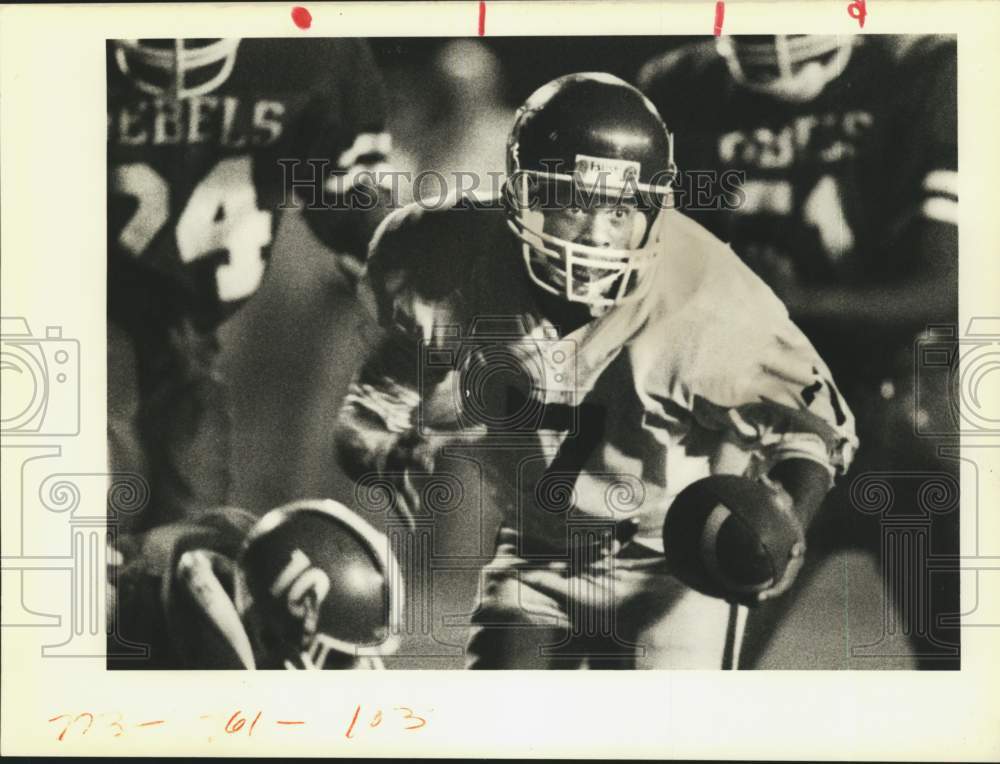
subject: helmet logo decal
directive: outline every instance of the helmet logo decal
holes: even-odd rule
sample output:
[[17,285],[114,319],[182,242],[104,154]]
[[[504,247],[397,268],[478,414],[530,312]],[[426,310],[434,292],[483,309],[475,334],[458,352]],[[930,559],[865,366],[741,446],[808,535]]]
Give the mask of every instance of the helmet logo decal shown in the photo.
[[324,570],[312,566],[311,560],[298,548],[292,552],[291,559],[278,576],[271,588],[272,595],[276,597],[284,595],[290,613],[297,618],[306,620],[307,624],[315,621],[319,606],[325,600],[330,588],[330,581]]
[[619,188],[637,184],[641,169],[641,163],[634,161],[620,159],[596,157],[578,153],[575,158],[574,176],[577,183],[593,188],[600,184],[601,188],[607,185],[615,188]]

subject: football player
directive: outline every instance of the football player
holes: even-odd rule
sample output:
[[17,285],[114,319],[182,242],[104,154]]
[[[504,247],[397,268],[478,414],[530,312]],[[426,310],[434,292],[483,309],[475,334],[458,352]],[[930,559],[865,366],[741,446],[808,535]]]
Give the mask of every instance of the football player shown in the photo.
[[109,607],[109,638],[122,639],[148,649],[148,657],[109,657],[109,668],[134,669],[342,669],[383,667],[382,657],[395,651],[399,630],[392,625],[401,608],[398,566],[385,537],[345,506],[330,500],[305,500],[278,507],[259,519],[246,511],[231,507],[210,509],[189,520],[159,526],[145,533],[129,536],[121,550],[124,560],[114,593],[120,608]]
[[[698,197],[697,180],[686,185],[685,211],[728,243],[784,299],[790,313],[829,364],[858,417],[863,444],[854,472],[956,471],[956,463],[938,458],[934,441],[912,436],[915,431],[948,431],[948,389],[927,390],[936,380],[925,378],[922,401],[915,401],[915,339],[930,324],[954,325],[957,320],[957,160],[956,45],[953,36],[735,36],[694,43],[652,60],[639,72],[639,86],[660,109],[676,106],[674,128],[684,137],[675,150],[684,168],[704,172],[703,190],[709,192],[725,173],[742,173],[741,204],[716,205],[717,192]],[[880,517],[843,511],[849,500],[845,492],[832,495],[810,542],[814,550],[862,545],[881,557]],[[934,518],[936,549],[958,554],[957,512]],[[950,583],[935,598],[935,610],[958,613],[957,586]],[[788,597],[775,608],[790,606]]]
[[[667,571],[661,531],[670,501],[685,485],[713,473],[741,474],[764,481],[794,504],[804,523],[851,458],[855,443],[853,420],[824,364],[771,291],[724,244],[670,207],[673,140],[653,105],[633,87],[606,73],[582,73],[560,77],[536,91],[518,111],[507,147],[508,178],[502,205],[474,204],[460,198],[444,208],[404,207],[384,220],[372,244],[364,286],[377,311],[382,331],[345,400],[336,433],[344,467],[356,477],[378,472],[397,484],[401,505],[414,513],[426,512],[420,486],[439,451],[458,442],[479,458],[491,497],[503,514],[494,560],[484,569],[466,655],[470,668],[668,667],[721,668],[735,646],[726,629],[739,624],[742,606],[689,589]],[[756,597],[775,597],[791,585],[792,571]]]
[[257,39],[121,40],[108,42],[108,223],[109,435],[112,470],[144,474],[151,484],[151,506],[121,529],[131,532],[178,520],[226,502],[229,479],[229,430],[225,391],[215,364],[219,349],[215,330],[255,293],[264,277],[281,209],[295,206],[298,191],[311,229],[337,254],[333,261],[346,277],[359,272],[369,238],[382,215],[384,196],[370,181],[383,166],[390,141],[384,130],[383,88],[367,44],[356,39]]
[[848,37],[793,35],[727,38],[689,45],[648,63],[639,74],[639,86],[660,109],[679,104],[676,124],[686,138],[676,148],[678,160],[687,171],[744,172],[741,203],[722,209],[692,192],[680,205],[724,239],[783,297],[794,317],[814,323],[813,319],[841,319],[845,316],[887,324],[952,317],[956,303],[957,211],[956,56],[954,38],[917,36]]

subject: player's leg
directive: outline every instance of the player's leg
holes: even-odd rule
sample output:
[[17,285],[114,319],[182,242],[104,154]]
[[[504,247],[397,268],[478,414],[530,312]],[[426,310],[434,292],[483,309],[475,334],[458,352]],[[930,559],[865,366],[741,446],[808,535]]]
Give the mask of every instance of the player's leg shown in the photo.
[[[112,474],[129,473],[149,483],[148,465],[138,421],[140,401],[137,354],[131,336],[116,323],[109,321],[107,337],[107,413],[108,471]],[[148,503],[125,512],[114,506],[109,506],[109,527],[113,533],[122,534],[132,533],[143,524],[142,515],[148,507]]]
[[559,571],[540,568],[518,556],[516,546],[516,534],[508,529],[501,529],[494,559],[482,572],[477,606],[472,617],[472,628],[466,649],[466,669],[523,669],[578,668],[581,658],[569,657],[544,649],[566,642],[569,624],[565,610],[565,576]]
[[166,341],[142,348],[141,398],[139,424],[148,459],[156,518],[146,525],[156,525],[189,517],[207,509],[226,504],[230,480],[230,420],[226,390],[217,368],[218,344],[213,334],[199,332],[186,322],[168,330]]
[[704,595],[686,586],[668,573],[662,554],[634,543],[625,548],[616,561],[618,586],[626,596],[619,608],[619,624],[625,637],[636,644],[636,669],[697,669],[714,670],[731,667],[742,639],[743,615],[723,600]]

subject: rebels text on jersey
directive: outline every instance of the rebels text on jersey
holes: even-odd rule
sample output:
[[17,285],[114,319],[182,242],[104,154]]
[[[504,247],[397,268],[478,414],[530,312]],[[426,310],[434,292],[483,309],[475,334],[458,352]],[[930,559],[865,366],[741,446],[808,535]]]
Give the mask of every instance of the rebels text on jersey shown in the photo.
[[[326,172],[348,174],[360,164],[372,165],[384,159],[388,138],[383,132],[384,112],[381,84],[366,44],[355,40],[243,39],[237,47],[233,69],[223,83],[208,93],[177,98],[143,93],[117,65],[113,41],[108,43],[108,203],[109,301],[112,315],[132,324],[137,314],[148,321],[183,314],[205,328],[213,328],[257,290],[266,267],[281,205],[293,205],[289,182],[311,178],[314,168],[305,161],[327,162]],[[329,213],[329,233],[316,229],[327,244],[340,251],[356,246],[340,224],[348,224],[347,216]]]
[[686,211],[728,243],[774,286],[786,282],[804,285],[875,283],[936,266],[956,252],[957,192],[956,62],[954,38],[910,36],[857,38],[845,70],[808,103],[782,101],[737,85],[711,41],[687,46],[649,62],[639,74],[639,86],[666,116],[679,137],[674,153],[681,171],[745,172],[741,203],[723,210],[717,203],[699,204],[697,198],[687,199]]
[[565,544],[567,522],[637,520],[642,541],[656,548],[667,506],[685,485],[713,471],[766,474],[776,462],[795,457],[817,461],[834,474],[846,471],[856,444],[852,417],[826,367],[770,290],[727,248],[696,223],[674,211],[664,214],[657,262],[640,284],[641,296],[562,336],[540,310],[517,243],[500,211],[458,204],[432,212],[410,205],[386,218],[374,241],[363,291],[371,298],[385,334],[353,384],[344,404],[372,431],[350,433],[354,449],[369,450],[368,466],[376,468],[379,434],[416,432],[424,437],[462,440],[476,449],[506,522],[529,537]]

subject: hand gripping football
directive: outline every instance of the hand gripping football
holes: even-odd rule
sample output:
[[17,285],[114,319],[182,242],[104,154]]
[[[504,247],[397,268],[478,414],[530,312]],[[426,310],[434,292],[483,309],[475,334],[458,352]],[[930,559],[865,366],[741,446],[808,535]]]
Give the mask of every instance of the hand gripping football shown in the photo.
[[768,589],[781,579],[797,544],[804,546],[804,532],[787,495],[774,490],[760,482],[733,475],[715,475],[693,482],[679,493],[668,510],[663,529],[664,550],[670,571],[682,582],[703,593],[733,601],[748,601],[758,592]]

